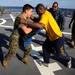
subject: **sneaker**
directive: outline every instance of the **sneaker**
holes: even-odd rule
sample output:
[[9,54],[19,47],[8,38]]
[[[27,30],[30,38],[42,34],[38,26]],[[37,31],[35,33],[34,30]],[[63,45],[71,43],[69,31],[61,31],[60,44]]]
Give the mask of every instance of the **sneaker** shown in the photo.
[[49,64],[47,63],[43,63],[44,66],[49,67]]
[[67,68],[71,68],[72,64],[71,63],[71,57],[69,62],[67,62]]
[[39,65],[42,66],[42,62],[40,60]]

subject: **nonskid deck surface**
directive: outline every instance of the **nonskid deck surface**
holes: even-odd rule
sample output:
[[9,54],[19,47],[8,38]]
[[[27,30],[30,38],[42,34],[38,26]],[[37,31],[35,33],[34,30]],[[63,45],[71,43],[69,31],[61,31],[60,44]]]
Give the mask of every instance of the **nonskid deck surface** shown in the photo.
[[65,16],[66,20],[65,29],[63,32],[64,36],[65,36],[65,48],[68,53],[72,58],[72,67],[71,69],[67,69],[63,64],[64,64],[64,61],[60,59],[57,58],[57,56],[51,56],[49,67],[41,66],[39,64],[40,61],[43,61],[42,54],[42,45],[46,37],[45,38],[46,34],[45,36],[45,30],[40,30],[42,31],[38,34],[34,36],[33,37],[33,41],[31,43],[32,49],[30,57],[29,55],[29,60],[31,64],[28,66],[21,62],[21,58],[23,57],[23,53],[24,53],[22,48],[18,50],[17,55],[16,53],[16,57],[15,57],[11,60],[8,62],[9,66],[8,69],[6,69],[3,67],[1,61],[2,63],[2,59],[4,55],[8,52],[9,38],[10,35],[13,29],[14,22],[15,18],[19,13],[13,13],[11,14],[4,14],[1,16],[0,17],[0,62],[1,60],[0,65],[0,75],[75,75],[75,49],[73,48],[67,43],[66,42],[70,42],[71,40],[71,29],[68,28],[69,23],[71,19],[72,18],[66,17]]

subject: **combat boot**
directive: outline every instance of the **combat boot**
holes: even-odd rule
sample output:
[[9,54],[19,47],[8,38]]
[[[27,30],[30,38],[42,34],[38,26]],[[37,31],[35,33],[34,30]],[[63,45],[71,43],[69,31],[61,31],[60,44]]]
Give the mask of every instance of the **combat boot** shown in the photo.
[[30,62],[28,61],[28,57],[23,57],[22,60],[22,62],[26,64],[26,65],[30,65]]
[[8,68],[8,63],[6,59],[4,59],[3,62],[3,66],[4,68]]

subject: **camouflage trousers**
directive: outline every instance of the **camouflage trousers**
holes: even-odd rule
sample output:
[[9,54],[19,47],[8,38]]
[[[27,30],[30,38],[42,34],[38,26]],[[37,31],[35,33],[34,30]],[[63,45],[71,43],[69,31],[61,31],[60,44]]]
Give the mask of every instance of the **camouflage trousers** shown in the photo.
[[[8,52],[5,56],[4,59],[9,60],[13,58],[15,55],[16,57],[16,54],[19,48],[19,39],[15,37],[10,37],[9,48],[8,47]],[[30,44],[25,47],[24,48],[24,57],[29,56],[32,49],[31,46],[31,44]]]

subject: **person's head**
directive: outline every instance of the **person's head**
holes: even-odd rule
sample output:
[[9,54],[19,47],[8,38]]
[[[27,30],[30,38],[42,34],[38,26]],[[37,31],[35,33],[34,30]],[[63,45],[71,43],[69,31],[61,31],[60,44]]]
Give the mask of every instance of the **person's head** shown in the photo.
[[31,5],[27,4],[26,3],[23,7],[23,11],[22,12],[26,14],[29,19],[30,17],[31,16],[33,11],[33,7]]
[[44,5],[40,3],[40,5],[39,3],[36,7],[36,11],[38,15],[42,15],[44,13],[45,9]]
[[53,11],[57,11],[58,9],[58,2],[54,2],[52,6],[53,10]]
[[48,6],[47,4],[46,9],[49,10],[50,8],[49,4]]

